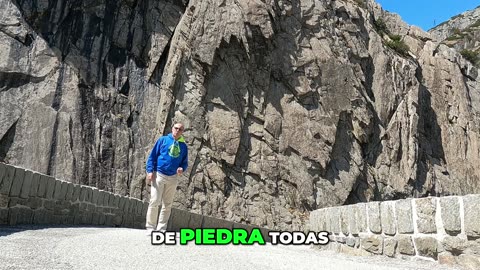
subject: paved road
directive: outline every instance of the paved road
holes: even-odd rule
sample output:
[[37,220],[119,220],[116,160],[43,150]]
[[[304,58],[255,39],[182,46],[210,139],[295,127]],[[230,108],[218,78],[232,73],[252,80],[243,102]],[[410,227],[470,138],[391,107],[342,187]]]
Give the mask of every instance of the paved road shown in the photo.
[[48,227],[20,226],[16,227],[0,227],[0,269],[155,269],[296,269],[349,269],[368,270],[385,269],[389,270],[404,269],[430,269],[440,270],[452,269],[432,262],[420,261],[405,261],[397,259],[391,259],[378,256],[370,257],[356,257],[313,249],[307,246],[274,246],[270,245],[240,246],[229,245],[225,246],[202,246],[191,244],[184,246],[178,244],[171,246],[161,245],[151,246],[150,239],[143,230],[119,228],[79,227]]

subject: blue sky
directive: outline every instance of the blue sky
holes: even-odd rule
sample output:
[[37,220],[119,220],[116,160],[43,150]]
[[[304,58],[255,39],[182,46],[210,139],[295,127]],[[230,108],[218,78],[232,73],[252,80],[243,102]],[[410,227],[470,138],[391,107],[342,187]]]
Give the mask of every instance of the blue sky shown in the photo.
[[400,0],[376,0],[382,7],[385,10],[399,14],[406,23],[418,26],[426,31],[435,26],[447,20],[456,15],[475,8],[480,5],[480,0]]

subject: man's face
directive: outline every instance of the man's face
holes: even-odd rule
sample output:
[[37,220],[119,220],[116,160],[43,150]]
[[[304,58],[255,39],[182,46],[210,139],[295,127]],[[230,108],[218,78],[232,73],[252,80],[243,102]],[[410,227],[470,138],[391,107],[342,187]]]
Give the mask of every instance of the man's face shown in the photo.
[[183,125],[181,124],[175,124],[172,128],[172,135],[176,138],[177,138],[183,133],[184,129]]

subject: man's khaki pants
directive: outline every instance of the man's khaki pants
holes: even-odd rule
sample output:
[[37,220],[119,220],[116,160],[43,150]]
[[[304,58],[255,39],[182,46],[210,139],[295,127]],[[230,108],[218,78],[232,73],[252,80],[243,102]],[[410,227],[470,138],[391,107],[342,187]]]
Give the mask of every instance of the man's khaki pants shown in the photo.
[[[151,189],[151,196],[147,213],[146,218],[146,229],[161,230],[166,230],[169,217],[170,217],[171,209],[178,182],[177,175],[167,176],[157,172],[155,178],[152,182]],[[160,215],[158,219],[158,209],[161,203],[162,205]],[[158,220],[158,226],[157,223],[157,218]]]

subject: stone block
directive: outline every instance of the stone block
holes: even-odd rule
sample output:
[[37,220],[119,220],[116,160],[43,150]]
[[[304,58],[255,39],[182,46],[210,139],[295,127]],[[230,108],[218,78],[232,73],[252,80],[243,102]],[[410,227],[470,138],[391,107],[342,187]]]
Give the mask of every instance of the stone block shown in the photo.
[[19,214],[17,218],[17,224],[32,224],[33,215],[33,211],[31,209],[24,207],[20,208],[19,209]]
[[416,206],[417,220],[417,227],[419,233],[437,233],[436,226],[435,218],[436,212],[436,198],[423,198],[421,199],[415,199],[414,201]]
[[341,214],[340,210],[336,207],[330,207],[332,208],[328,208],[328,216],[330,217],[330,221],[329,221],[331,228],[331,232],[337,234],[341,232]]
[[412,240],[411,236],[407,235],[397,235],[393,238],[397,241],[397,249],[400,254],[408,255],[412,256],[415,255],[415,249]]
[[22,207],[17,207],[13,208],[10,208],[9,215],[9,225],[26,224],[30,224],[32,223],[33,211],[30,209]]
[[145,201],[144,203],[143,201],[142,216],[145,216],[145,218],[148,210],[149,202]]
[[104,197],[106,193],[105,191],[101,190],[98,191],[98,196],[96,204],[98,206],[103,206],[103,203]]
[[123,211],[125,206],[126,201],[126,197],[122,196],[120,196],[119,202],[118,209]]
[[[105,192],[104,194],[103,201],[102,205],[104,206],[108,206],[109,202],[110,194],[109,192]],[[133,208],[132,208],[129,210],[132,211],[133,214]],[[131,205],[130,206],[131,208]]]
[[428,257],[430,257],[436,260],[438,256],[438,242],[435,238],[431,237],[415,237],[414,240],[416,248],[418,255]]
[[88,203],[87,205],[87,209],[85,209],[89,212],[95,212],[96,210],[96,209],[95,205]]
[[124,215],[123,218],[123,223],[122,225],[126,227],[130,227],[129,228],[133,227],[134,221],[133,216],[129,215]]
[[86,186],[86,191],[85,202],[87,202],[91,203],[93,200],[93,188],[88,186],[87,188]]
[[80,190],[79,201],[81,202],[85,202],[85,199],[87,195],[87,188],[89,187],[82,185],[80,186]]
[[100,213],[96,212],[95,211],[92,215],[92,225],[99,225]]
[[53,195],[53,199],[58,200],[60,199],[61,191],[61,189],[62,181],[59,180],[55,180],[54,191]]
[[63,217],[60,215],[55,215],[54,213],[53,218],[53,219],[52,223],[56,225],[58,225],[62,224],[63,220]]
[[[113,193],[109,193],[109,197],[108,204],[109,207],[114,207],[115,194]],[[141,213],[141,209],[140,207],[139,213]],[[139,204],[140,203],[137,203],[137,208]]]
[[454,236],[446,236],[441,240],[441,245],[445,251],[447,251],[455,255],[458,255],[465,252],[464,251],[468,248],[468,241],[466,237]]
[[48,176],[41,174],[39,180],[39,184],[37,192],[37,197],[44,198],[46,197],[47,182]]
[[[358,235],[359,233],[356,222],[356,213],[357,207],[354,205],[349,205],[346,210],[347,219],[348,225],[348,232],[352,234],[353,235]],[[349,234],[344,234],[347,235]]]
[[[114,208],[118,208],[119,206],[119,204],[121,196],[119,194],[115,194],[114,196],[113,205]],[[142,207],[142,213],[143,211],[143,205]]]
[[346,237],[344,236],[335,236],[335,241],[339,243],[345,244],[346,242]]
[[25,170],[21,168],[15,168],[15,173],[14,178],[10,191],[10,197],[19,197],[23,183],[25,175]]
[[355,214],[356,226],[359,232],[367,232],[367,215],[366,208],[367,204],[365,203],[360,203],[355,205]]
[[[115,215],[113,219],[113,224],[116,226],[120,226],[122,223],[122,215]],[[144,223],[142,228],[146,227],[145,226],[145,225]]]
[[47,210],[45,213],[44,219],[46,224],[49,224],[54,222],[54,216],[53,211]]
[[44,200],[43,202],[43,206],[45,209],[53,211],[55,206],[55,202],[52,200]]
[[64,181],[56,180],[54,194],[54,199],[57,200],[65,200],[66,192],[67,194],[68,185],[69,183]]
[[33,175],[33,172],[29,170],[26,170],[24,178],[23,183],[21,188],[20,197],[25,199],[29,197],[29,195],[31,187]]
[[69,215],[71,216],[75,216],[79,215],[80,212],[79,205],[78,203],[73,203],[75,204],[71,204],[69,208]]
[[466,250],[465,249],[465,254],[473,255],[478,256],[480,257],[480,239],[476,239],[475,241],[471,240],[472,241],[468,241],[468,246]]
[[[138,200],[133,198],[130,198],[130,202],[129,213],[133,215],[137,214],[136,213],[137,205]],[[108,207],[108,204],[107,205]]]
[[412,204],[412,200],[410,199],[404,199],[406,200],[402,200],[396,201],[395,206],[396,211],[397,227],[398,233],[403,234],[407,234],[414,233],[413,223]]
[[188,222],[190,219],[190,214],[188,211],[184,211],[176,208],[172,208],[172,211],[170,215],[170,219],[168,221],[167,229],[170,231],[175,231],[177,232],[184,228],[188,228]]
[[44,209],[38,209],[34,211],[33,218],[33,224],[44,224],[46,223],[45,218],[46,210]]
[[396,225],[395,227],[396,222],[394,214],[394,203],[396,202],[390,201],[386,201],[381,203],[381,224],[383,233],[387,235],[395,235],[396,231]]
[[64,219],[64,224],[73,225],[74,223],[74,217],[72,216],[65,216]]
[[[70,201],[72,201],[73,197],[74,188],[74,184],[70,183],[69,183],[67,187],[67,191],[65,196],[65,200]],[[73,223],[68,223],[71,224]]]
[[[93,213],[91,212],[86,212],[83,216],[82,222],[85,224],[92,224],[93,217]],[[103,222],[102,225],[104,224]]]
[[53,177],[49,176],[47,176],[46,179],[46,193],[45,198],[50,200],[54,198],[54,194],[56,183],[57,182]]
[[346,244],[351,247],[354,247],[356,243],[356,239],[353,237],[347,237],[346,240]]
[[40,208],[43,206],[43,203],[41,199],[36,197],[29,197],[26,202],[26,205],[33,210]]
[[324,217],[325,215],[325,210],[323,209],[319,209],[311,212],[310,211],[310,216],[309,220],[310,224],[310,230],[317,232],[326,230],[325,226],[325,224],[326,226]]
[[465,269],[470,269],[475,270],[480,269],[480,257],[478,256],[469,255],[465,254],[461,254],[461,255],[457,257],[457,261],[459,265],[460,265]]
[[112,214],[108,214],[107,216],[106,214],[105,225],[107,226],[111,226],[115,225],[113,223],[113,216]]
[[322,209],[318,209],[318,210],[311,211],[310,214],[309,222],[310,230],[317,232],[323,230],[320,228],[326,224],[324,222],[323,225],[320,224],[322,220],[321,218],[323,213],[326,210]]
[[0,225],[5,225],[9,224],[9,209],[0,209]]
[[10,208],[9,210],[9,214],[8,221],[9,221],[8,225],[12,226],[17,224],[17,221],[20,210],[20,208]]
[[64,181],[62,181],[61,185],[61,189],[59,197],[60,197],[60,200],[64,200],[66,199],[66,195],[68,190],[68,186],[72,185],[72,183]]
[[382,254],[383,252],[383,237],[379,235],[371,235],[373,236],[361,237],[360,236],[361,242],[361,247],[365,250],[371,253],[378,254]]
[[453,266],[456,264],[455,256],[448,252],[443,252],[439,254],[438,255],[438,261],[441,265],[442,264]]
[[335,235],[330,233],[328,236],[329,240],[329,242],[335,242],[336,240],[336,236]]
[[6,195],[4,195],[0,194],[0,208],[7,208],[9,204],[10,198]]
[[56,201],[54,207],[54,215],[68,215],[70,211],[69,206],[70,205],[67,205],[65,201]]
[[74,218],[74,225],[78,225],[81,224],[82,220],[82,216],[79,214],[80,215],[75,215]]
[[83,213],[87,211],[88,204],[84,202],[83,202],[79,204],[79,209],[81,213]]
[[12,184],[14,180],[15,174],[16,172],[15,167],[12,166],[4,165],[4,171],[3,176],[0,180],[1,180],[0,185],[0,194],[5,195],[9,195]]
[[125,201],[123,205],[123,208],[122,209],[124,213],[129,213],[130,203],[130,199],[127,197],[123,198],[126,199],[123,201]]
[[18,206],[25,206],[26,204],[26,199],[21,198],[17,197],[14,197],[10,198],[8,206],[10,208]]
[[345,236],[349,235],[349,207],[347,206],[341,206],[343,207],[339,207],[340,215],[340,227],[341,231]]
[[391,237],[384,239],[384,250],[383,254],[390,257],[394,257],[396,252],[397,242],[397,241],[395,238]]
[[34,172],[32,176],[31,187],[29,193],[29,197],[37,197],[37,192],[38,192],[40,177],[41,175],[38,173]]
[[330,213],[330,208],[325,208],[324,211],[324,218],[325,226],[325,230],[329,232],[333,232],[332,227],[332,225]]
[[98,189],[94,187],[92,187],[92,191],[91,202],[96,205],[98,203],[99,193],[100,195],[99,189]]
[[380,203],[378,202],[371,202],[367,204],[367,209],[368,215],[369,227],[370,231],[377,234],[381,233],[381,224],[380,207]]
[[190,213],[190,217],[188,225],[187,229],[188,228],[194,229],[198,228],[202,228],[203,220],[203,216],[198,214],[192,213]]
[[[139,200],[136,200],[135,207],[135,215],[141,216],[142,214],[143,206],[143,202]],[[114,197],[112,194],[111,202],[112,200],[112,208],[113,206]]]
[[468,237],[476,239],[476,238],[480,238],[480,197],[479,193],[474,195],[468,195],[463,197],[464,207],[464,217],[465,233]]
[[81,189],[81,185],[75,184],[73,184],[73,192],[71,201],[74,202],[76,202],[78,199],[79,201]]

